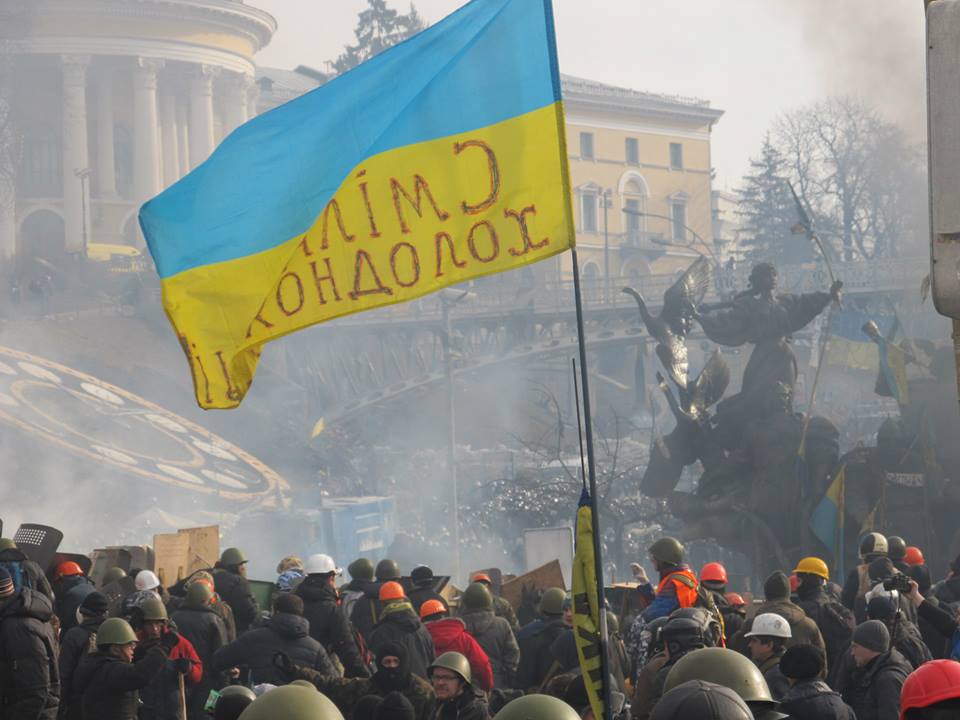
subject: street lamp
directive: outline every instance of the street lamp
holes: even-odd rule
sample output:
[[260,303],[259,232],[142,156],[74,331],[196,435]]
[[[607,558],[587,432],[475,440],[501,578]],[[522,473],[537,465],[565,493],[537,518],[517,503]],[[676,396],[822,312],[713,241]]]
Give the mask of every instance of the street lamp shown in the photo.
[[[623,208],[623,212],[630,215],[638,217],[649,217],[667,220],[682,227],[690,233],[692,237],[704,247],[708,256],[713,260],[714,264],[719,267],[719,262],[710,246],[699,234],[686,224],[676,223],[675,219],[669,216]],[[661,240],[653,238],[650,241],[660,245],[689,248],[704,256],[704,253],[697,251],[691,243],[689,245],[673,241]]]
[[437,293],[441,304],[444,331],[443,335],[444,367],[448,409],[448,425],[447,468],[450,477],[452,492],[453,529],[454,551],[454,569],[453,576],[457,582],[460,577],[460,536],[458,480],[455,453],[456,432],[455,421],[455,402],[451,347],[452,327],[450,317],[450,308],[466,299],[475,297],[474,293],[462,289],[446,288]]
[[88,249],[88,217],[87,208],[88,186],[89,178],[92,172],[90,168],[79,168],[74,170],[75,176],[79,178],[81,186],[82,243],[83,256],[86,260]]
[[612,190],[608,188],[601,191],[601,200],[603,204],[604,242],[604,287],[605,303],[610,304],[610,277],[609,254],[608,210],[611,206],[611,198]]

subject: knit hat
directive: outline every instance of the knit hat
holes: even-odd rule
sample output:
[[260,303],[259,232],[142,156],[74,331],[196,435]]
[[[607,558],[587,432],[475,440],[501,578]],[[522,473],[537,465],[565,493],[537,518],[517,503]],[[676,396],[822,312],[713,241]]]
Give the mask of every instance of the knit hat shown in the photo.
[[352,718],[354,720],[375,720],[377,710],[382,701],[380,696],[371,694],[361,697],[354,707]]
[[5,568],[0,567],[0,599],[9,597],[13,595],[15,591],[14,583],[10,574]]
[[422,583],[427,583],[433,580],[434,576],[432,569],[425,565],[420,565],[413,569],[410,576],[413,583],[418,585]]
[[764,589],[765,597],[768,601],[786,599],[790,597],[790,582],[788,577],[780,571],[776,571],[767,578],[764,583]]
[[373,716],[375,720],[416,720],[416,713],[414,708],[410,702],[404,695],[399,692],[391,692],[386,695],[378,706]]
[[106,615],[109,608],[109,603],[106,597],[99,592],[95,591],[86,596],[80,604],[79,609],[81,614],[91,616],[97,616]]
[[867,617],[872,620],[878,620],[885,621],[892,620],[895,615],[898,608],[889,596],[877,595],[870,599],[867,605]]
[[818,647],[808,644],[798,644],[787,649],[780,661],[780,670],[784,676],[796,680],[806,680],[814,678],[820,675],[825,665],[825,658],[823,653]]
[[854,643],[874,652],[883,653],[887,652],[890,647],[890,635],[886,626],[880,620],[869,620],[855,627],[851,640]]

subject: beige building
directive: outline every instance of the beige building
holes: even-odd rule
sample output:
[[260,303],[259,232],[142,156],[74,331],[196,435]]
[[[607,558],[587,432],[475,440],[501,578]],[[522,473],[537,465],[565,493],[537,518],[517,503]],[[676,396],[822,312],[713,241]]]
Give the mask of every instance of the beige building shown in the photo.
[[[641,92],[565,75],[562,86],[567,118],[567,138],[577,226],[578,254],[585,283],[597,282],[605,276],[632,281],[649,274],[668,274],[688,265],[694,253],[713,253],[710,130],[723,113],[701,100]],[[569,265],[561,270],[568,277]]]

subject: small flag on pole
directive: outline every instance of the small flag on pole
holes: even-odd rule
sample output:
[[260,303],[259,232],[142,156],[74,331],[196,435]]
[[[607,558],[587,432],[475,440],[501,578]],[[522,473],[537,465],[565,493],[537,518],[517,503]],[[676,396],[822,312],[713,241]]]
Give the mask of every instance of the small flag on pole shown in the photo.
[[574,231],[551,0],[473,0],[437,24],[313,91],[248,122],[229,135],[208,160],[141,208],[140,223],[161,278],[163,304],[189,360],[197,402],[206,409],[238,406],[251,385],[264,343],[325,320],[420,297],[452,284],[534,263],[573,247]]
[[575,553],[572,574],[572,580],[575,640],[581,670],[594,718],[604,718],[604,698],[609,696],[604,690],[604,684],[607,680],[603,675],[601,631],[601,611],[598,594],[593,532],[593,518],[590,493],[584,487],[579,503],[576,526]]
[[845,474],[846,466],[842,465],[835,476],[823,497],[815,508],[810,519],[810,527],[818,539],[828,548],[832,551],[837,572],[841,577],[844,573],[844,526],[845,504]]

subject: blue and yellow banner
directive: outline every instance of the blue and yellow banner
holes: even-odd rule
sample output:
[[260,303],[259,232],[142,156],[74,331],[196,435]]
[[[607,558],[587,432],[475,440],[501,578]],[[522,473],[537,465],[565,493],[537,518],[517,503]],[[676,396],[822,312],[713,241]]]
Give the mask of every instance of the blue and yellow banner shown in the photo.
[[895,319],[892,315],[873,315],[855,310],[846,309],[832,312],[829,331],[830,339],[826,354],[826,362],[832,365],[870,371],[877,371],[879,364],[877,345],[864,334],[862,329],[865,323],[872,320],[877,323],[881,334],[885,336],[893,326]]
[[593,536],[593,517],[590,493],[584,488],[580,499],[576,522],[575,551],[572,571],[573,619],[576,647],[581,670],[591,707],[595,718],[604,718],[604,698],[608,696],[604,689],[603,656],[604,648],[601,633],[601,608],[599,599]]
[[810,526],[815,536],[832,552],[836,571],[842,577],[844,570],[845,492],[845,464],[838,471],[819,503],[814,509],[810,519]]
[[141,208],[140,222],[161,278],[164,306],[190,362],[198,404],[205,408],[237,407],[251,385],[263,344],[309,325],[356,312],[410,300],[449,285],[539,261],[572,247],[574,235],[552,9],[549,0],[474,0],[439,23],[308,94],[256,118],[231,133],[205,163]]

